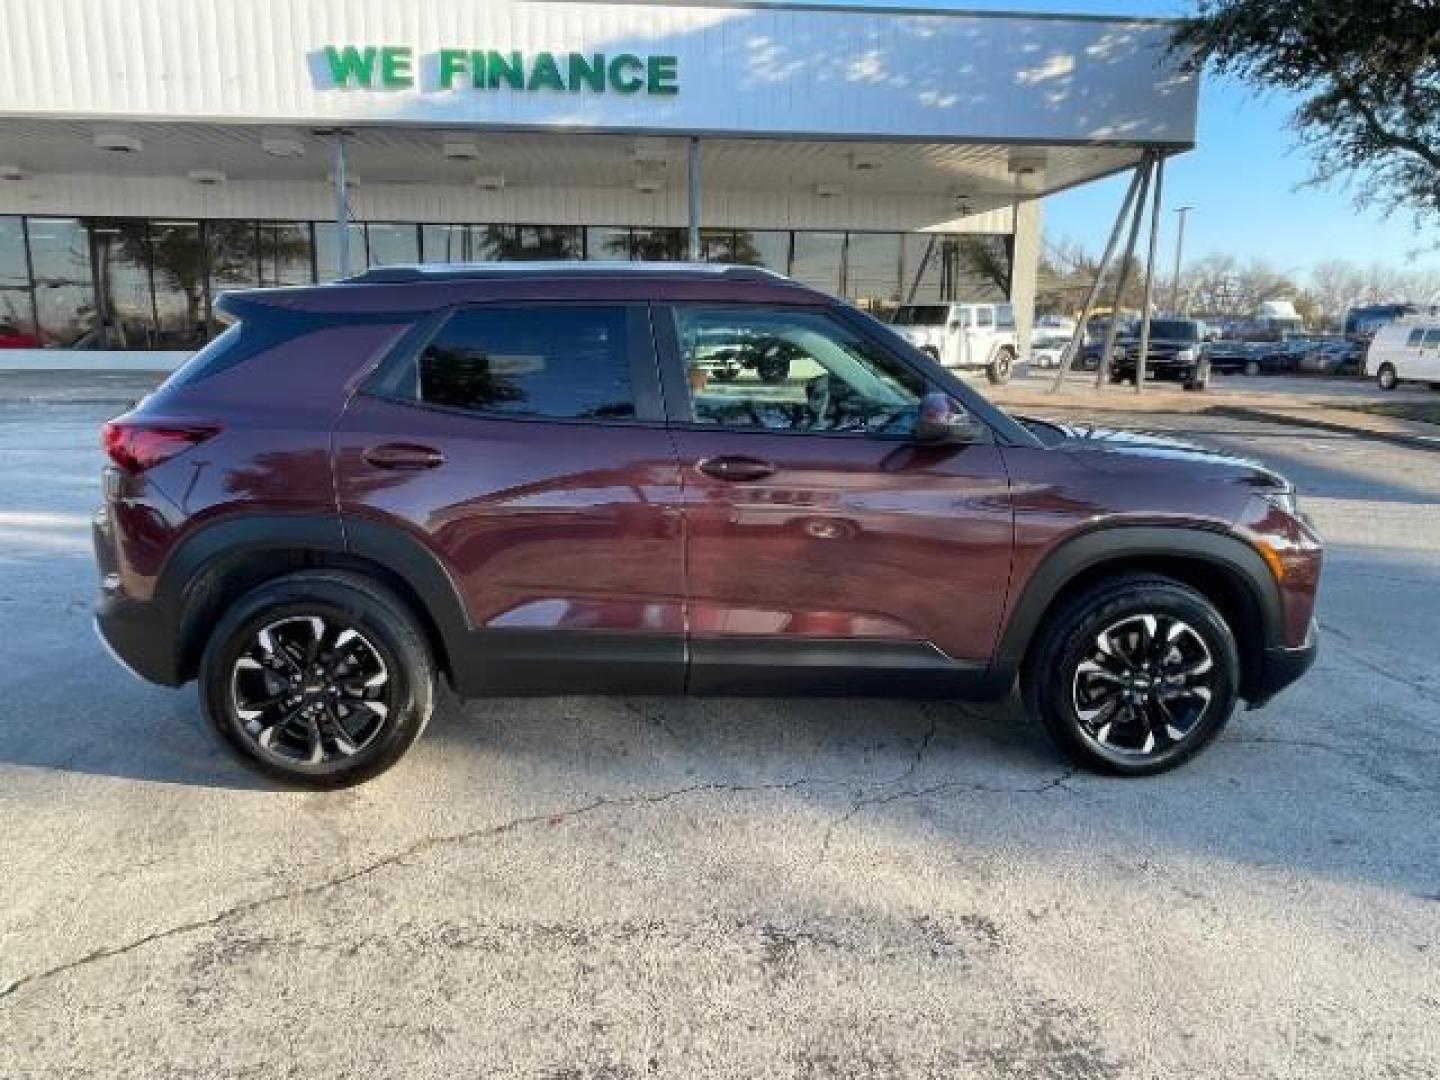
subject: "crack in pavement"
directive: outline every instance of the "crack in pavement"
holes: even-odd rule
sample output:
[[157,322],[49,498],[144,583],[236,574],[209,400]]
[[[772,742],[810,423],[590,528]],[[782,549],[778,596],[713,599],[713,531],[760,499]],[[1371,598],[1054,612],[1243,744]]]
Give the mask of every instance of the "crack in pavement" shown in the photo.
[[792,781],[750,785],[705,782],[663,792],[616,797],[600,797],[569,809],[523,816],[495,825],[416,840],[400,850],[340,874],[227,907],[213,914],[152,932],[124,944],[99,948],[66,963],[16,978],[0,988],[0,1000],[7,999],[25,987],[113,957],[124,955],[162,940],[214,926],[267,907],[316,894],[350,884],[437,848],[475,843],[539,824],[557,824],[606,808],[656,805],[692,794],[720,792],[733,793],[792,790],[809,785],[841,783],[837,780],[803,777]]
[[[991,785],[975,781],[945,781],[925,788],[907,789],[875,795],[858,795],[845,812],[827,825],[816,862],[821,865],[827,858],[835,833],[865,809],[910,799],[919,799],[961,791],[1002,794],[1040,795],[1057,788],[1076,793],[1066,783],[1080,770],[1073,765],[1056,777],[1037,786],[1010,787]],[[918,743],[913,759],[907,769],[889,781],[871,782],[868,787],[892,787],[903,783],[914,775],[928,753],[938,728],[938,722],[931,716],[929,728]]]
[[[539,823],[554,825],[605,809],[653,806],[691,795],[714,793],[736,794],[792,790],[810,786],[849,784],[853,781],[821,777],[802,777],[789,781],[752,784],[705,782],[665,791],[616,797],[601,796],[572,808],[522,816],[498,824],[438,836],[422,837],[398,851],[333,876],[232,905],[212,914],[154,931],[122,944],[102,947],[62,964],[15,978],[0,988],[0,1001],[12,998],[20,990],[107,959],[122,956],[161,941],[215,926],[268,907],[345,886],[434,850],[492,839]],[[1035,788],[1004,788],[954,781],[921,791],[895,793],[892,797],[875,799],[879,803],[967,787],[998,792],[1038,793],[1059,785],[1073,773],[1072,769],[1061,777]],[[927,731],[922,735],[910,764],[902,772],[887,780],[863,782],[869,787],[890,787],[911,777],[927,754],[939,725],[932,716]],[[853,817],[866,800],[862,800],[845,818]],[[827,845],[833,825],[826,835]]]

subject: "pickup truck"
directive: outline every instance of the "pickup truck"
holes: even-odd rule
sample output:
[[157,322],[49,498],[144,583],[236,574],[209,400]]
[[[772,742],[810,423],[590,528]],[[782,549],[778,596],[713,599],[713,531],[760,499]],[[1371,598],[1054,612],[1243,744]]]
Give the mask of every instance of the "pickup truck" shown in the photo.
[[[1206,340],[1205,324],[1196,320],[1186,319],[1152,319],[1148,353],[1145,362],[1146,379],[1171,379],[1181,382],[1186,390],[1204,390],[1208,385],[1211,370],[1210,345]],[[1138,333],[1117,338],[1110,366],[1110,380],[1115,383],[1135,379],[1140,342]]]

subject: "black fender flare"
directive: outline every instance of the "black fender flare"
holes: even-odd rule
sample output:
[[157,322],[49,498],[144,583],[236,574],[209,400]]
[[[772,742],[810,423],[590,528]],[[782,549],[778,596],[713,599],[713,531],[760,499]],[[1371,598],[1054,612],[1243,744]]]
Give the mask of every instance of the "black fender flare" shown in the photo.
[[1216,528],[1191,525],[1114,525],[1095,527],[1062,542],[1046,555],[1025,585],[1003,629],[996,654],[996,666],[1002,670],[1017,670],[1053,600],[1070,584],[1088,572],[1111,563],[1121,572],[1129,561],[1161,558],[1187,560],[1219,569],[1244,588],[1259,615],[1267,648],[1277,646],[1283,639],[1283,613],[1279,589],[1265,560],[1248,542],[1234,534]]
[[276,573],[331,560],[340,563],[357,560],[379,568],[381,583],[397,584],[418,609],[415,613],[435,632],[444,667],[450,657],[463,654],[463,643],[470,628],[459,590],[436,555],[403,527],[370,519],[336,515],[261,513],[220,519],[200,527],[177,546],[160,571],[152,600],[173,638],[177,682],[191,677],[196,660],[195,638],[212,607],[210,600],[225,584],[227,571],[244,562],[252,564],[270,552],[278,561],[291,552],[313,562],[276,565]]

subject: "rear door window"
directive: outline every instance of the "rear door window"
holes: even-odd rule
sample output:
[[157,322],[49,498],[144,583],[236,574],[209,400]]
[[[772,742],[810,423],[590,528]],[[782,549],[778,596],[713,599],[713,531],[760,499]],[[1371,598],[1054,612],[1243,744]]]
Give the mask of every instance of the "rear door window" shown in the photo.
[[638,415],[632,373],[629,311],[622,305],[532,306],[485,306],[453,311],[418,354],[418,394],[425,404],[488,415],[587,420],[629,420]]
[[1440,346],[1440,328],[1433,328],[1426,331],[1424,336],[1423,347],[1428,348],[1432,348]]

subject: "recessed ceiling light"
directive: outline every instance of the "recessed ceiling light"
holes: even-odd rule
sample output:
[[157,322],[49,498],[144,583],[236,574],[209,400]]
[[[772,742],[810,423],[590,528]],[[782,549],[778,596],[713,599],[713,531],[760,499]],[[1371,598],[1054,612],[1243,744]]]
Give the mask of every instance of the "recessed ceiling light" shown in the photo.
[[212,186],[222,184],[226,181],[227,177],[223,171],[217,169],[203,168],[189,170],[187,176],[192,182],[206,186]]
[[471,161],[478,160],[481,155],[480,148],[473,141],[459,140],[450,140],[442,143],[442,154],[447,160],[462,161]]
[[829,198],[842,194],[843,189],[838,185],[823,183],[817,183],[814,187],[814,193],[817,197],[824,198]]
[[4,164],[0,166],[0,180],[11,181],[16,181],[24,179],[25,175],[23,171],[18,165],[8,164]]
[[480,175],[475,178],[474,183],[476,187],[490,191],[499,191],[504,189],[506,185],[505,176],[498,174],[492,174],[490,175]]
[[95,131],[93,137],[93,143],[99,149],[120,153],[140,153],[143,149],[143,141],[136,135],[125,130],[109,128],[102,128]]
[[302,157],[305,152],[304,142],[297,138],[273,136],[262,139],[261,148],[264,153],[270,156],[281,158],[295,158]]

